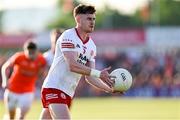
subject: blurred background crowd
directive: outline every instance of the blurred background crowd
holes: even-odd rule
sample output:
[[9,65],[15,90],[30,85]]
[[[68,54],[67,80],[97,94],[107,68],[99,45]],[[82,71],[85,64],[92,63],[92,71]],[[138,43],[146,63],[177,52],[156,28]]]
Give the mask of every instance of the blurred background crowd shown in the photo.
[[[120,67],[128,69],[131,73],[133,77],[133,85],[131,89],[127,92],[126,91],[125,96],[140,97],[180,97],[180,49],[179,51],[162,54],[148,53],[135,54],[135,55],[130,52],[125,52],[127,51],[122,52],[112,53],[103,53],[97,56],[96,60],[98,69],[101,69],[105,67],[111,66],[113,70]],[[76,96],[80,97],[95,96],[106,96],[110,95],[95,89],[89,85],[82,79],[80,83],[76,92]],[[40,79],[37,83],[37,97],[38,97],[43,80]],[[1,66],[5,60],[6,61],[7,57],[5,56],[1,56],[0,63]]]
[[[99,69],[106,67],[111,66],[113,70],[120,67],[128,69],[133,76],[133,85],[130,90],[125,93],[125,96],[132,97],[180,97],[180,21],[180,0],[128,0],[124,1],[114,0],[105,0],[107,1],[99,0],[97,2],[93,0],[53,0],[47,3],[42,0],[34,1],[29,2],[28,6],[22,2],[24,0],[17,0],[19,4],[16,5],[10,4],[9,0],[1,0],[0,7],[0,66],[14,53],[22,49],[23,43],[30,38],[33,38],[37,43],[41,51],[44,52],[50,47],[50,41],[49,32],[54,28],[62,28],[66,29],[74,26],[74,22],[72,12],[73,7],[80,3],[87,3],[96,5],[97,9],[96,29],[94,33],[92,33],[92,37],[97,45],[97,50],[98,52],[96,57],[97,67]],[[107,94],[99,91],[91,87],[82,79],[76,92],[76,97],[88,97],[97,95],[102,96],[110,96]],[[37,83],[37,97],[39,97],[41,87],[43,80],[40,79]],[[0,87],[1,93],[3,93],[3,89]],[[0,94],[1,99],[4,94]],[[42,6],[41,2],[45,2]],[[0,77],[0,85],[1,83],[1,75]]]

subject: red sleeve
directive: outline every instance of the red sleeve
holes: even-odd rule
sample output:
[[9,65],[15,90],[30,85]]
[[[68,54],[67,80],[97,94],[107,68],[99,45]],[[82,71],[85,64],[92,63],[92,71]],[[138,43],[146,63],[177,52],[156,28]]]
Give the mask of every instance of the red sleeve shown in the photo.
[[20,58],[20,53],[16,53],[12,56],[11,56],[9,60],[10,64],[15,65],[16,63],[17,65]]

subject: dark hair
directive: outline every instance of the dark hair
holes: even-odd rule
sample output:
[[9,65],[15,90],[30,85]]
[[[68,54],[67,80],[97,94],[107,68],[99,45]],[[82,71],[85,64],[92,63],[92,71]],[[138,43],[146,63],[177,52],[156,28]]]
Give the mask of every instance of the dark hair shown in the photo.
[[37,46],[35,42],[31,41],[27,41],[26,43],[25,41],[24,48],[25,49],[32,50],[36,50],[37,48]]
[[73,12],[74,16],[74,17],[78,15],[79,14],[94,14],[96,11],[94,6],[89,5],[79,4],[79,5],[75,7]]
[[55,36],[56,38],[55,37],[56,42],[57,40],[64,31],[64,29],[56,28],[57,29],[53,29],[51,32],[51,36]]

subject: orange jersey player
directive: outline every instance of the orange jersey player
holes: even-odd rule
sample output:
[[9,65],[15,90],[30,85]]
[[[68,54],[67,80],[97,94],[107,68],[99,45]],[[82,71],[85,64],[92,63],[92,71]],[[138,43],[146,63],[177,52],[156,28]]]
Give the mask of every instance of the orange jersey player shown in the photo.
[[[23,119],[30,107],[34,97],[35,85],[36,80],[37,80],[39,75],[42,71],[46,64],[46,62],[42,54],[38,52],[38,51],[37,47],[35,43],[31,41],[28,41],[24,46],[24,52],[19,52],[15,54],[3,65],[2,70],[2,74],[3,78],[2,87],[6,88],[4,96],[5,102],[5,104],[9,112],[9,117],[10,119],[14,119],[15,118],[16,108],[20,108],[21,111],[20,112],[19,119]],[[7,74],[6,74],[8,69],[13,69],[13,71],[8,81],[7,83]]]

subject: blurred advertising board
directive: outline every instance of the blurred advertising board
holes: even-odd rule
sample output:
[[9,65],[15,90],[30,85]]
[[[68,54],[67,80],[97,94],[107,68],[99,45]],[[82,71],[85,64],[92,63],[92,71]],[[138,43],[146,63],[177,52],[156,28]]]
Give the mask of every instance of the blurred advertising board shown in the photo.
[[24,42],[28,40],[28,39],[32,37],[32,34],[28,34],[14,35],[10,34],[12,35],[8,34],[0,34],[0,48],[18,48],[23,46]]
[[117,30],[103,30],[97,31],[92,34],[92,38],[93,38],[97,46],[101,46],[110,47],[108,46],[118,47],[135,46],[144,45],[145,43],[145,33],[144,29],[121,29]]
[[154,49],[163,49],[165,50],[175,48],[180,48],[180,28],[178,27],[151,27],[146,29],[146,37],[147,41],[146,41],[149,48]]

